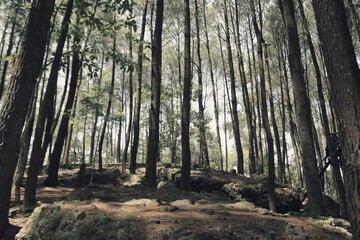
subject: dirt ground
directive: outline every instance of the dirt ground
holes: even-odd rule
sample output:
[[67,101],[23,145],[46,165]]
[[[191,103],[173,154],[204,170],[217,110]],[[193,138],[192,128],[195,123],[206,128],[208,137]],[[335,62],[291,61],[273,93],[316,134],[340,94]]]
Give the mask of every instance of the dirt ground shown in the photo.
[[[335,226],[331,227],[321,225],[321,221],[317,221],[307,218],[302,218],[286,214],[276,214],[263,209],[257,208],[246,202],[234,202],[218,194],[206,193],[184,192],[178,189],[173,190],[153,189],[137,185],[131,186],[126,178],[120,185],[96,185],[91,189],[92,196],[84,200],[70,200],[66,197],[75,189],[66,184],[56,187],[46,187],[42,185],[46,175],[40,175],[37,193],[38,205],[56,203],[63,209],[75,209],[99,212],[104,210],[112,219],[121,221],[130,216],[135,216],[141,219],[137,223],[145,239],[163,239],[164,233],[177,231],[182,236],[190,235],[195,232],[203,233],[194,239],[224,239],[224,229],[234,232],[241,228],[254,237],[248,238],[246,234],[241,238],[231,233],[229,239],[302,239],[300,234],[297,238],[291,235],[299,234],[288,230],[295,225],[307,239],[351,239],[351,235],[345,230]],[[9,221],[11,225],[5,239],[14,239],[15,234],[24,226],[31,213],[20,213],[20,206],[12,206],[9,215]],[[70,170],[60,170],[59,179],[69,179],[77,173],[78,168]],[[177,239],[170,236],[170,239]],[[255,238],[259,236],[264,238]]]

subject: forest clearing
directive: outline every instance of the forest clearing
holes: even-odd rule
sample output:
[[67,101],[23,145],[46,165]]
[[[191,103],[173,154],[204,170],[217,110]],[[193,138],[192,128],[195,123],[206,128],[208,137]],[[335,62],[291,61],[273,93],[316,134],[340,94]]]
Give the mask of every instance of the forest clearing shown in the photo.
[[360,41],[360,0],[106,0],[0,0],[0,238],[12,239],[18,231],[17,239],[331,239],[360,239]]

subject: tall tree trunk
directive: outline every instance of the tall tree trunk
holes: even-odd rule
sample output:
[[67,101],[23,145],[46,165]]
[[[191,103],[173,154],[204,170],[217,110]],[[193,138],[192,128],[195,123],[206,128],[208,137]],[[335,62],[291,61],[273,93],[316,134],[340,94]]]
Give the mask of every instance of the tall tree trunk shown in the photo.
[[289,82],[287,70],[286,65],[286,61],[283,50],[282,52],[281,50],[281,61],[283,66],[284,76],[285,97],[287,109],[289,120],[290,130],[290,134],[294,151],[296,166],[297,170],[298,180],[300,187],[303,188],[304,187],[304,183],[302,170],[301,163],[300,155],[296,138],[297,130],[297,126],[294,120],[293,114],[293,110],[291,101],[290,96]]
[[209,40],[207,23],[206,14],[206,0],[203,0],[203,5],[204,11],[203,9],[204,24],[206,41],[206,45],[209,64],[210,77],[212,89],[212,93],[214,105],[214,110],[216,126],[217,141],[218,149],[219,170],[223,172],[223,159],[221,139],[220,133],[219,116],[219,109],[217,100],[216,96],[216,92],[214,76],[213,64],[212,61],[210,49],[210,44]]
[[226,40],[228,55],[229,67],[230,71],[231,89],[231,99],[232,111],[233,129],[235,141],[236,150],[237,154],[237,172],[240,174],[244,174],[243,159],[243,154],[241,141],[240,136],[239,124],[237,108],[236,88],[235,81],[235,75],[232,54],[230,36],[229,25],[227,5],[226,0],[223,0],[223,4],[225,21],[225,26]]
[[[48,126],[46,127],[45,132],[45,136],[49,135],[50,137],[51,135],[50,139],[53,136],[59,121],[62,110],[64,104],[68,86],[70,76],[71,64],[70,65],[71,59],[69,54],[66,59],[66,72],[65,77],[64,88],[62,93],[61,98],[58,105],[59,105],[55,115],[49,132]],[[70,51],[70,38],[68,35],[67,42],[67,51]],[[49,146],[51,143],[50,141],[50,143]]]
[[273,96],[271,79],[270,68],[268,52],[267,47],[268,46],[265,42],[265,62],[267,70],[268,89],[269,97],[270,110],[271,122],[272,122],[275,139],[276,150],[277,152],[278,173],[278,181],[279,183],[283,183],[283,174],[281,174],[285,171],[282,169],[282,161],[281,148],[279,132],[275,116],[275,112],[274,101]]
[[141,100],[142,81],[143,59],[143,43],[145,32],[146,19],[148,3],[148,0],[145,0],[142,18],[142,23],[141,27],[140,40],[138,52],[138,70],[137,68],[138,76],[136,86],[136,99],[135,103],[134,122],[133,130],[134,132],[134,137],[132,146],[131,150],[130,171],[131,174],[135,174],[136,166],[136,162],[138,150],[140,130],[140,122]]
[[[258,142],[259,157],[258,168],[258,174],[263,174],[264,172],[264,158],[263,154],[262,135],[262,123],[260,109],[260,101],[259,88],[257,79],[256,62],[255,53],[255,49],[253,41],[253,37],[251,27],[251,23],[250,16],[248,20],[250,39],[251,39],[252,53],[253,64],[254,74],[255,89],[256,97],[256,105],[258,120],[258,129],[257,127],[258,134],[257,132]],[[254,112],[254,117],[255,115],[255,110]]]
[[[95,113],[93,125],[90,142],[90,165],[93,165],[94,163],[95,155],[94,151],[96,150],[95,143],[98,119],[99,119],[100,111],[99,107],[97,106],[95,110]],[[96,100],[99,101],[99,97],[100,98],[98,94],[100,94],[101,83],[103,74],[104,62],[105,59],[104,54],[104,50],[102,53],[102,58],[101,62],[99,78],[97,79],[96,86],[97,84],[96,93]]]
[[223,89],[223,100],[224,114],[223,112],[224,118],[224,126],[225,144],[225,159],[226,171],[229,171],[228,156],[228,151],[227,132],[227,121],[226,114],[227,116],[226,105],[226,92],[228,92],[227,79],[227,75],[225,63],[225,60],[223,52],[222,43],[220,33],[220,29],[218,24],[218,36],[220,47],[220,52],[221,56],[222,64],[224,75],[224,83],[225,87]]
[[360,164],[359,149],[360,129],[359,131],[360,111],[359,105],[360,99],[360,89],[359,85],[360,79],[360,71],[357,63],[353,45],[346,18],[344,3],[340,0],[322,0],[324,1],[314,0],[313,3],[319,36],[322,43],[322,48],[331,89],[331,96],[335,105],[336,116],[339,121],[341,146],[342,146],[342,163],[344,174],[344,178],[346,193],[347,212],[351,227],[354,239],[360,239]]
[[[252,116],[252,126],[253,138],[254,150],[255,164],[258,164],[259,162],[260,157],[256,132],[256,128],[257,120],[255,108],[256,106],[255,101],[255,97],[254,88],[256,84],[254,84],[254,81],[256,81],[256,71],[254,68],[255,74],[255,79],[253,76],[251,57],[247,34],[246,36],[246,43],[248,60],[249,72],[250,84],[251,92],[250,109]],[[257,173],[259,173],[259,168],[257,168]]]
[[[70,86],[67,100],[57,136],[53,150],[50,157],[50,162],[48,170],[49,174],[44,183],[44,185],[49,186],[54,186],[58,185],[58,172],[62,150],[63,150],[64,142],[67,133],[68,125],[70,117],[68,113],[70,112],[73,107],[77,86],[79,73],[81,66],[81,61],[79,57],[79,47],[80,39],[77,33],[74,37],[73,50],[73,54],[71,75]],[[79,17],[76,21],[79,22]]]
[[182,155],[182,170],[180,188],[183,190],[190,190],[190,170],[191,160],[190,141],[189,136],[190,120],[191,98],[191,70],[190,61],[191,44],[190,40],[191,38],[190,33],[191,29],[190,10],[190,5],[189,0],[184,0],[184,26],[185,30],[184,33],[185,37],[184,44],[184,53],[185,57],[184,66],[184,72],[183,95],[182,113],[181,124],[181,133]]
[[[325,136],[327,149],[329,150],[329,156],[332,161],[337,161],[337,149],[336,151],[337,146],[333,146],[331,143],[331,138],[330,131],[329,122],[327,114],[325,100],[321,78],[321,74],[316,55],[314,46],[312,41],[311,36],[303,7],[302,0],[298,0],[298,3],[303,24],[307,39],[307,41],[310,50],[315,72],[317,83],[317,89],[318,93],[323,124],[324,134]],[[345,189],[341,175],[339,165],[334,162],[332,165],[332,170],[336,185],[336,189],[338,194],[343,217],[347,219],[346,208],[346,198]]]
[[[107,125],[110,115],[111,108],[112,104],[112,100],[114,92],[115,80],[115,75],[116,63],[115,59],[113,59],[112,68],[112,73],[111,82],[108,101],[107,107],[104,119],[104,122],[102,126],[101,132],[100,132],[98,158],[99,156],[99,170],[100,172],[103,170],[102,167],[102,155],[103,143],[105,135]],[[114,55],[116,52],[116,37],[114,37],[113,42],[113,48],[112,50]]]
[[13,177],[17,162],[20,148],[20,140],[24,122],[29,105],[31,97],[35,88],[36,80],[39,76],[41,69],[49,30],[50,20],[54,7],[55,0],[37,0],[32,2],[32,7],[29,14],[28,21],[21,45],[14,63],[13,72],[3,103],[0,116],[0,133],[1,137],[0,152],[0,207],[0,236],[3,235],[8,226],[8,217],[10,202],[10,197]]
[[[236,33],[235,36],[235,40],[237,51],[237,56],[238,60],[241,83],[243,96],[243,100],[245,108],[249,140],[248,139],[249,148],[249,171],[250,175],[255,174],[256,172],[256,166],[254,148],[254,135],[252,123],[252,115],[249,95],[248,91],[245,71],[243,57],[240,40],[240,29],[238,4],[238,0],[235,0],[235,22],[236,28],[235,28],[233,19],[232,21],[233,28]],[[232,13],[230,18],[234,19],[233,18]]]
[[[59,71],[62,54],[68,31],[73,4],[73,0],[69,0],[62,24],[61,32],[50,73],[48,83],[44,97],[40,105],[33,143],[30,161],[28,176],[26,184],[23,207],[24,210],[32,210],[36,205],[36,189],[39,170],[41,169],[47,146],[43,149],[41,144],[47,144],[51,141],[46,136],[43,143],[43,137],[45,121],[47,121],[46,125],[50,128],[52,121],[53,108]],[[49,112],[51,113],[49,117]]]
[[[286,121],[285,102],[284,87],[285,81],[285,77],[283,76],[282,61],[281,54],[280,52],[282,51],[279,36],[279,34],[276,29],[274,35],[273,33],[273,38],[275,41],[276,45],[275,45],[277,52],[278,69],[280,82],[280,93],[281,99],[279,103],[279,107],[281,115],[282,133],[282,153],[283,153],[281,162],[281,166],[277,166],[281,169],[282,180],[280,180],[286,184],[290,184],[290,186],[292,185],[290,169],[288,164],[286,164],[287,157],[287,152],[286,131]],[[289,179],[286,178],[286,165],[287,165],[288,175],[289,173]]]
[[156,15],[155,26],[154,39],[152,42],[152,55],[151,88],[151,103],[149,121],[149,136],[147,146],[146,170],[145,177],[145,184],[150,187],[154,187],[156,184],[156,165],[158,156],[159,136],[159,125],[160,103],[161,86],[162,46],[161,47],[162,41],[163,13],[164,4],[164,0],[158,0],[156,6]]
[[197,49],[198,67],[198,86],[199,88],[197,93],[198,95],[199,117],[199,131],[200,139],[201,153],[202,151],[201,157],[204,164],[205,168],[210,168],[210,164],[209,160],[208,149],[206,139],[206,135],[205,130],[206,132],[205,118],[203,100],[203,90],[202,69],[201,48],[200,34],[199,13],[199,9],[197,0],[195,0],[195,17],[197,42],[197,46],[196,51]]
[[[274,152],[273,139],[270,127],[268,116],[266,98],[265,81],[263,61],[263,54],[262,45],[264,41],[256,19],[254,1],[250,0],[251,14],[255,32],[257,40],[257,49],[260,81],[261,101],[262,119],[266,135],[267,140],[268,154],[268,173],[269,177],[268,182],[268,194],[269,210],[276,212],[275,186],[275,175],[274,156]],[[260,24],[261,22],[261,14],[260,16]]]
[[298,124],[298,132],[301,155],[303,159],[304,172],[305,176],[309,202],[309,209],[312,214],[324,214],[324,205],[322,197],[321,187],[319,179],[317,177],[317,166],[314,145],[311,121],[311,111],[310,102],[307,94],[306,89],[301,60],[301,54],[297,29],[294,12],[293,0],[290,0],[279,0],[284,19],[287,32],[289,48],[289,61],[290,69],[294,91],[294,99],[296,103],[296,111]]
[[74,120],[76,116],[77,106],[78,99],[78,95],[80,88],[82,80],[82,68],[80,71],[80,75],[78,83],[77,88],[75,95],[73,106],[71,110],[70,119],[71,121],[69,123],[68,129],[66,137],[65,146],[63,157],[63,161],[62,163],[65,167],[66,168],[70,168],[71,166],[70,160],[69,157],[71,145],[73,131],[74,129]]
[[[128,128],[126,134],[125,144],[123,152],[122,167],[122,172],[125,173],[126,171],[127,162],[128,156],[128,149],[130,141],[131,136],[131,132],[133,119],[132,115],[133,111],[133,71],[131,68],[129,75],[129,119]],[[131,38],[129,39],[130,43],[130,50],[129,48],[130,59],[132,62],[132,40]],[[160,95],[160,90],[159,93]]]

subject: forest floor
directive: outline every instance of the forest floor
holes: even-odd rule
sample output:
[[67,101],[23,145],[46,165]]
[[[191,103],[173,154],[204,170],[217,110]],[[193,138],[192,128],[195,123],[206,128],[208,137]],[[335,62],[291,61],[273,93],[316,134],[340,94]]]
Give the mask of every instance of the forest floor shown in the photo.
[[[266,209],[256,207],[251,203],[244,201],[235,202],[220,192],[187,192],[176,188],[148,188],[136,183],[138,179],[126,176],[119,180],[121,184],[90,184],[75,190],[71,181],[79,170],[77,167],[71,170],[61,170],[59,174],[61,186],[55,187],[46,187],[42,185],[46,175],[40,175],[38,182],[37,197],[40,206],[57,206],[63,211],[69,211],[86,212],[89,216],[104,212],[112,222],[131,221],[134,231],[117,233],[116,237],[106,239],[231,239],[351,239],[351,234],[345,229],[336,225],[334,218],[313,218],[296,216],[289,214],[279,214],[270,212]],[[14,239],[15,234],[28,223],[31,213],[21,213],[20,206],[12,206],[9,215],[9,220],[11,225],[5,239]],[[48,239],[45,237],[39,237],[33,239]],[[54,235],[50,239],[60,239]],[[105,239],[104,237],[92,238],[93,239]],[[117,167],[109,167],[108,171]],[[95,230],[89,229],[96,235]]]

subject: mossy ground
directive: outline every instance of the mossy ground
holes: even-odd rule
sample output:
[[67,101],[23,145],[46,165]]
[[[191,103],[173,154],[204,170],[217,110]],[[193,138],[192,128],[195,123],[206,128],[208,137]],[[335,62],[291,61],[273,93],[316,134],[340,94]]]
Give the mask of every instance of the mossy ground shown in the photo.
[[[236,202],[226,197],[224,193],[217,191],[211,193],[203,191],[195,192],[184,192],[176,188],[147,188],[141,185],[141,174],[138,178],[126,177],[119,184],[97,183],[86,185],[76,190],[70,188],[65,185],[56,189],[45,188],[40,185],[38,192],[38,199],[48,204],[42,204],[33,212],[32,216],[15,212],[20,207],[11,209],[14,213],[10,220],[13,225],[17,224],[23,228],[22,232],[26,232],[22,236],[18,235],[18,239],[50,239],[62,239],[66,240],[75,239],[119,239],[123,240],[132,239],[204,239],[208,240],[215,239],[344,239],[351,239],[350,234],[342,228],[325,223],[328,219],[320,219],[316,220],[294,216],[290,214],[274,214],[263,208],[256,207],[253,203],[244,201]],[[63,182],[70,182],[71,172],[62,172]],[[179,171],[173,170],[166,177],[175,179]],[[29,219],[28,223],[25,227],[25,220]],[[212,176],[207,172],[207,177]],[[220,173],[215,178],[220,178]]]

